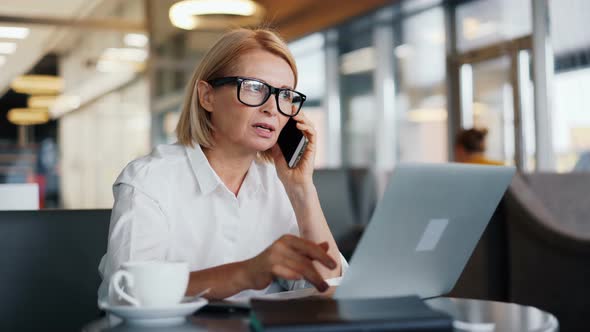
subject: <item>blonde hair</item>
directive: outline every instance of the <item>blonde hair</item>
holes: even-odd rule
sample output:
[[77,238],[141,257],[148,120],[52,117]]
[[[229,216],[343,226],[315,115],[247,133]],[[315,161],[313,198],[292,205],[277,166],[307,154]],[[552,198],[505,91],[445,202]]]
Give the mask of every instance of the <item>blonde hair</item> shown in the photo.
[[[240,28],[225,33],[206,54],[195,70],[186,91],[182,109],[176,131],[178,142],[186,146],[194,147],[195,142],[205,148],[213,148],[214,144],[212,132],[213,128],[210,118],[210,114],[201,105],[197,90],[199,81],[206,81],[226,75],[236,69],[239,57],[253,50],[262,50],[267,51],[284,59],[292,69],[295,80],[295,87],[297,83],[297,72],[296,63],[284,40],[275,32],[266,28],[248,29]],[[268,161],[272,160],[269,151],[264,151],[258,155],[263,160]]]

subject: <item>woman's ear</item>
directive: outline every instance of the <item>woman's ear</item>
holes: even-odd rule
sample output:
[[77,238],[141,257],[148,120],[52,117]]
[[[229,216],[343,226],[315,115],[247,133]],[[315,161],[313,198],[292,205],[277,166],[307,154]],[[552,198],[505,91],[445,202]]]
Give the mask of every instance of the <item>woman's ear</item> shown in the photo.
[[198,100],[203,108],[208,112],[213,112],[214,108],[213,107],[214,98],[213,87],[206,82],[201,80],[202,81],[198,81],[197,86]]

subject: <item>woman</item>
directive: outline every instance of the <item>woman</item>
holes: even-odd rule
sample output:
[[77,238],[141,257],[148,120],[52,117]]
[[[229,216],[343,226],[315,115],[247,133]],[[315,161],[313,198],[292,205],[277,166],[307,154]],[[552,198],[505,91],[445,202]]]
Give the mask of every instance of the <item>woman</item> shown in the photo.
[[[108,280],[123,262],[131,260],[163,260],[188,262],[191,270],[187,296],[210,287],[209,299],[220,299],[235,295],[251,295],[276,290],[275,280],[292,281],[279,283],[285,288],[303,287],[295,280],[306,279],[322,292],[328,288],[325,279],[340,276],[347,264],[340,254],[324,217],[312,179],[317,135],[312,124],[300,110],[304,97],[296,91],[297,73],[295,62],[285,43],[272,31],[261,29],[255,30],[239,29],[227,33],[210,49],[196,69],[189,85],[177,129],[178,143],[159,146],[149,155],[131,162],[122,172],[113,186],[115,201],[111,218],[108,248],[99,268],[104,279],[98,296],[106,296]],[[276,143],[279,134],[290,116],[310,141],[298,165],[292,169],[288,167]]]
[[503,165],[503,163],[498,161],[487,159],[485,156],[486,146],[486,142],[485,142],[488,131],[486,128],[481,129],[472,128],[467,130],[461,130],[457,135],[455,141],[455,158],[456,162],[491,165]]

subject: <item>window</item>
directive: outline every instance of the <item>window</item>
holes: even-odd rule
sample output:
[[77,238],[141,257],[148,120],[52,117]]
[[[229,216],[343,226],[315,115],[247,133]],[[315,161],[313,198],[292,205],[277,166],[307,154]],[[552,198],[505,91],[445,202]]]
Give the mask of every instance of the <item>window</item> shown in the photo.
[[342,113],[342,134],[343,162],[345,166],[356,167],[367,167],[373,165],[375,158],[376,125],[375,120],[375,101],[373,83],[375,64],[375,51],[373,46],[372,23],[372,17],[363,17],[339,28],[339,38],[338,45],[339,51],[340,89]]
[[398,121],[398,161],[441,162],[447,161],[448,157],[447,140],[447,119],[445,78],[446,74],[445,31],[443,11],[439,6],[407,18],[393,25],[402,30],[400,41],[394,41],[396,45],[393,50],[397,69],[396,82],[398,89],[396,96],[396,106]]
[[574,171],[590,171],[590,96],[587,91],[590,84],[590,38],[585,27],[590,9],[590,2],[583,0],[561,0],[557,1],[549,1],[550,11],[550,31],[555,60],[555,71],[553,86],[553,146],[555,150],[557,171],[563,172]]
[[295,58],[297,64],[298,74],[298,79],[297,90],[305,94],[307,99],[302,109],[314,124],[317,131],[317,146],[315,164],[315,168],[322,168],[326,166],[327,162],[327,152],[328,142],[330,138],[328,134],[329,132],[327,116],[327,112],[324,106],[324,97],[326,93],[326,60],[325,41],[324,34],[318,32],[300,39],[289,44],[289,47]]
[[457,47],[460,52],[474,49],[499,42],[531,34],[531,0],[482,0],[469,2],[459,6],[456,11],[457,27]]

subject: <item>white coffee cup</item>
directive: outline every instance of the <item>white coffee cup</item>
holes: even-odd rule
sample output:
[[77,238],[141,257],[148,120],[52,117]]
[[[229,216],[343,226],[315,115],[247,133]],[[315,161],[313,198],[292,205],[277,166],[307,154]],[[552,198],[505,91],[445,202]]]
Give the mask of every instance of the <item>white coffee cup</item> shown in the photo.
[[[118,296],[133,306],[142,307],[163,307],[178,304],[182,299],[185,294],[187,288],[189,275],[188,264],[184,262],[143,261],[123,263],[120,270],[114,273],[109,284],[109,298],[113,295]],[[121,281],[125,282],[125,291],[121,286]]]

